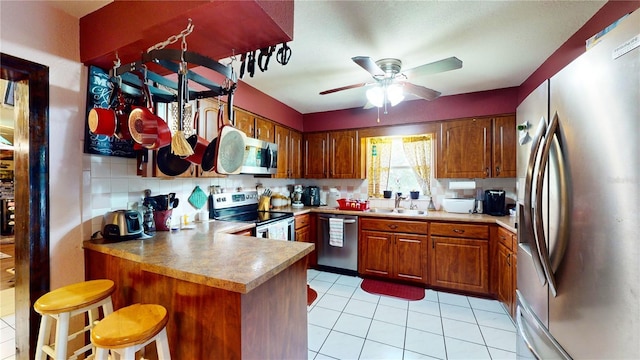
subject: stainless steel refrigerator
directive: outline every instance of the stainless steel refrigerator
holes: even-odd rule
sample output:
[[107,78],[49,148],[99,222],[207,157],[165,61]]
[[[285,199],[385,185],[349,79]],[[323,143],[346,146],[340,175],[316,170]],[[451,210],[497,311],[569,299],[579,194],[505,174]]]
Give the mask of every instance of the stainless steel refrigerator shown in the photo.
[[640,359],[640,147],[640,9],[623,19],[593,47],[531,93],[517,109],[517,124],[529,123],[529,129],[522,132],[523,144],[518,146],[518,211],[517,294],[518,358]]

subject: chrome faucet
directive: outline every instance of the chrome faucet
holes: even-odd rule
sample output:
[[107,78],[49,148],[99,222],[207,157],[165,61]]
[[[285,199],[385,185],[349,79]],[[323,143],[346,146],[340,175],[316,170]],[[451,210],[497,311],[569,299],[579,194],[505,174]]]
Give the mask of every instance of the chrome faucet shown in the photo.
[[415,204],[413,203],[413,199],[411,199],[410,202],[410,210],[416,210],[418,208],[417,204]]
[[405,200],[408,198],[406,197],[401,197],[400,194],[402,193],[396,193],[395,200],[395,209],[399,208],[400,202],[401,200]]

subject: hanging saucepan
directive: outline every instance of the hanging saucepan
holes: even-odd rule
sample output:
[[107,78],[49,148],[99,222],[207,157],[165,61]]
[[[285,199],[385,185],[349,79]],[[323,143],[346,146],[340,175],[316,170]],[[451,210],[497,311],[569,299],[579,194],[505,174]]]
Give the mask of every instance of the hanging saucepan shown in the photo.
[[165,146],[158,149],[156,157],[157,165],[160,171],[165,174],[169,176],[177,176],[183,173],[188,170],[191,165],[191,163],[185,159],[179,156],[173,154],[170,146]]
[[119,96],[121,96],[119,85],[115,84],[108,101],[108,108],[101,108],[97,107],[90,110],[87,119],[88,127],[91,133],[99,135],[113,136],[118,129],[118,125],[117,110],[120,108],[119,103]]
[[218,137],[212,139],[205,149],[202,158],[200,165],[203,171],[212,171],[214,168],[216,155],[217,141]]
[[187,141],[193,150],[194,154],[190,156],[186,157],[186,160],[192,163],[200,166],[203,160],[203,157],[209,144],[207,140],[195,134],[188,137]]
[[222,174],[239,174],[244,162],[245,154],[245,133],[237,129],[230,125],[224,125],[220,131],[217,143],[214,167],[215,172]]
[[153,114],[151,96],[145,79],[141,77],[142,83],[143,94],[147,102],[146,107],[134,107],[128,117],[128,126],[132,139],[137,143],[145,147],[154,146],[158,138],[158,128],[159,120],[163,122],[165,121]]
[[167,123],[161,118],[157,116],[157,136],[156,141],[152,144],[148,146],[143,145],[145,148],[153,150],[170,145],[172,140],[171,132]]

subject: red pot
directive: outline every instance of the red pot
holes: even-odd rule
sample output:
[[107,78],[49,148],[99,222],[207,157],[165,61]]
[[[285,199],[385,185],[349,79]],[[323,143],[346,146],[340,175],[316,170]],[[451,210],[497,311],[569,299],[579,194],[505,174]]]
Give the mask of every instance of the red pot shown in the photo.
[[194,154],[186,158],[186,160],[194,164],[199,165],[202,163],[203,157],[208,146],[209,142],[205,139],[197,135],[192,135],[186,140],[191,146],[194,152]]
[[128,127],[133,141],[145,147],[154,145],[158,137],[158,128],[159,120],[164,123],[162,119],[155,115],[148,109],[144,107],[135,107],[128,116]]
[[116,132],[118,123],[115,111],[110,109],[98,108],[94,108],[90,110],[88,116],[87,121],[89,129],[92,133],[99,135],[113,136]]

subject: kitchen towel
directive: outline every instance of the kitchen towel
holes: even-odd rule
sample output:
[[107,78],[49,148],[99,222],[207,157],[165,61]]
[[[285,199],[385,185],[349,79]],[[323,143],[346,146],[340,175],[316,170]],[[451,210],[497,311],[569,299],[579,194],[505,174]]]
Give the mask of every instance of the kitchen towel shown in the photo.
[[344,220],[341,218],[329,218],[329,245],[336,247],[343,247],[344,237]]
[[269,225],[267,235],[269,239],[280,240],[288,240],[287,232],[288,228],[288,223],[283,221],[279,221],[281,222],[276,222],[271,225]]

